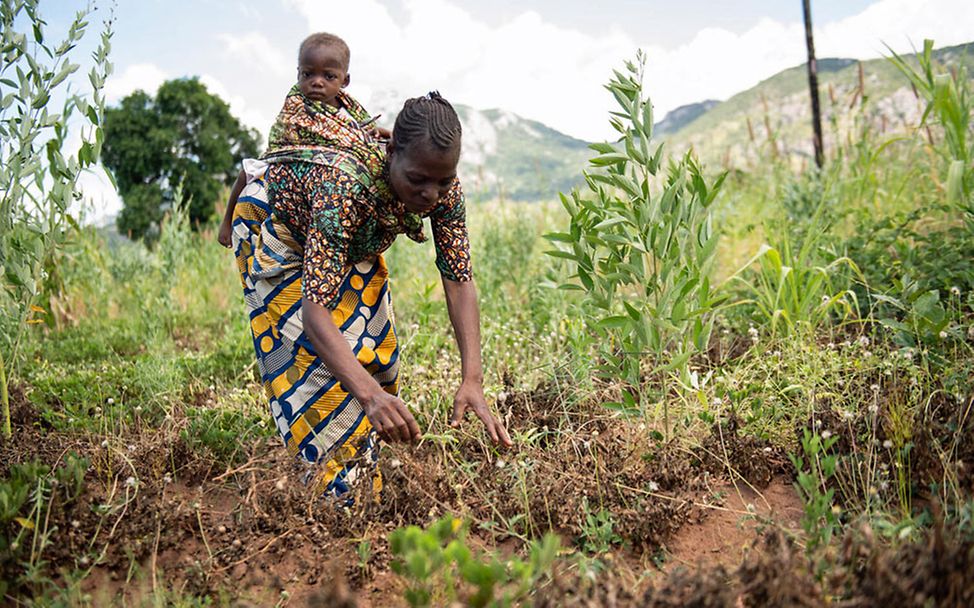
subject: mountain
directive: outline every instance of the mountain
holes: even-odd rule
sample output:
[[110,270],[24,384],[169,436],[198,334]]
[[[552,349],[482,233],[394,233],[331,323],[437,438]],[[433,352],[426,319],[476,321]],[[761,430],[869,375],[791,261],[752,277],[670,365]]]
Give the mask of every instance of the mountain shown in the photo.
[[[755,86],[715,105],[671,133],[659,133],[659,138],[667,143],[670,153],[679,153],[691,147],[706,161],[719,163],[726,167],[739,166],[741,160],[752,159],[769,151],[772,139],[778,153],[806,159],[812,156],[810,107],[806,67],[802,64],[778,73]],[[925,107],[916,97],[905,77],[885,58],[860,62],[852,59],[825,58],[818,61],[821,109],[826,152],[835,146],[836,138],[847,137],[854,125],[857,107],[862,109],[862,115],[877,132],[899,133],[916,125]],[[949,67],[967,66],[969,76],[974,76],[974,43],[936,49],[933,54],[938,62]]]
[[[494,109],[480,110],[460,104],[454,104],[463,128],[461,160],[458,170],[467,198],[473,200],[505,199],[519,201],[533,201],[557,198],[557,192],[567,192],[584,182],[582,174],[592,153],[587,142],[568,136],[537,121],[526,119],[507,111]],[[368,105],[373,114],[382,114],[379,123],[391,130],[401,99],[395,91],[386,91],[371,99]]]
[[[654,139],[666,142],[668,154],[682,153],[691,146],[705,162],[730,167],[767,153],[770,131],[778,153],[801,159],[811,158],[811,131],[806,68],[803,64],[781,72],[724,101],[708,100],[675,108],[654,126]],[[459,104],[455,106],[464,128],[460,173],[469,200],[503,199],[521,201],[550,200],[584,183],[582,172],[588,168],[587,160],[593,155],[586,142],[566,135],[540,123],[503,110],[479,110]],[[827,152],[837,137],[845,137],[854,124],[856,112],[849,111],[865,98],[864,115],[878,131],[899,132],[916,124],[924,108],[905,79],[886,58],[861,62],[846,58],[822,58],[817,61]],[[974,43],[934,50],[937,61],[949,66],[966,65],[974,74]],[[370,111],[383,114],[381,125],[391,128],[402,97],[391,90],[369,100]]]
[[678,131],[701,116],[712,108],[721,102],[717,100],[706,100],[704,101],[680,106],[668,112],[662,120],[654,124],[653,135],[658,137],[674,133]]
[[501,197],[512,200],[537,200],[554,198],[557,192],[566,192],[583,183],[582,171],[592,153],[587,142],[566,135],[539,122],[522,118],[512,113],[500,110],[479,111],[462,105],[456,107],[464,129],[460,171],[468,196],[475,195],[488,199]]

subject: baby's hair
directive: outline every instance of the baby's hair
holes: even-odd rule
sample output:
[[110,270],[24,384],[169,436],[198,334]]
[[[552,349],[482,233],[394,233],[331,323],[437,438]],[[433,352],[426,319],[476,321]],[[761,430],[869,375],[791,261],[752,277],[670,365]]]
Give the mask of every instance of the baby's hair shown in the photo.
[[301,57],[307,48],[322,46],[329,46],[338,50],[345,65],[346,71],[350,62],[350,50],[346,42],[341,38],[333,34],[325,32],[319,32],[310,35],[304,39],[299,48],[299,53],[298,57],[299,63]]
[[436,91],[432,91],[425,96],[408,99],[396,119],[393,132],[393,141],[396,148],[403,149],[415,143],[428,139],[433,145],[442,150],[449,150],[460,143],[462,131],[458,116],[451,104]]

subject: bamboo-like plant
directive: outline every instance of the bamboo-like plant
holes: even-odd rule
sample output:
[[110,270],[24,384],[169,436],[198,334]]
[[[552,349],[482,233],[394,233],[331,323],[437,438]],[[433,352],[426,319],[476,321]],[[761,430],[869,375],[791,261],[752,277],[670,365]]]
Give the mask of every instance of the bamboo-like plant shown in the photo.
[[[621,136],[618,141],[590,145],[599,154],[590,160],[592,170],[585,173],[588,193],[576,191],[560,198],[571,219],[568,230],[545,235],[557,247],[547,254],[570,261],[573,271],[572,280],[559,287],[583,292],[581,308],[598,338],[603,374],[626,384],[622,403],[608,405],[630,411],[644,412],[668,378],[681,377],[685,385],[691,384],[690,357],[707,348],[713,322],[712,312],[719,303],[709,280],[718,236],[712,229],[710,209],[725,175],[709,183],[691,152],[662,169],[663,145],[650,149],[653,126],[652,102],[643,96],[644,55],[639,51],[634,62],[626,62],[626,73],[616,71],[608,86],[620,109],[611,113],[610,124]],[[669,421],[664,398],[665,423],[668,431]]]
[[[80,67],[69,58],[87,30],[91,6],[77,13],[63,41],[55,44],[45,39],[45,22],[39,14],[39,0],[0,0],[0,159],[0,345],[0,399],[2,403],[4,436],[11,436],[8,379],[16,376],[24,333],[43,311],[37,304],[45,276],[45,266],[65,242],[69,228],[77,226],[68,209],[76,197],[79,173],[97,162],[104,138],[100,125],[105,107],[102,89],[112,67],[108,59],[112,32],[110,20],[105,23],[88,78],[91,86],[90,95],[77,93],[68,86],[70,76]],[[72,128],[81,130],[81,146],[75,153],[64,149]],[[50,109],[54,99],[63,100],[59,113]],[[15,29],[22,24],[26,32]]]
[[974,229],[974,139],[971,135],[973,103],[965,66],[961,64],[955,72],[938,71],[932,56],[934,41],[926,39],[921,53],[917,53],[918,68],[914,68],[908,61],[890,49],[892,55],[889,60],[910,82],[919,96],[927,103],[920,127],[932,118],[943,127],[944,145],[934,147],[944,158],[947,164],[946,189],[948,202],[956,205],[967,214],[967,220]]

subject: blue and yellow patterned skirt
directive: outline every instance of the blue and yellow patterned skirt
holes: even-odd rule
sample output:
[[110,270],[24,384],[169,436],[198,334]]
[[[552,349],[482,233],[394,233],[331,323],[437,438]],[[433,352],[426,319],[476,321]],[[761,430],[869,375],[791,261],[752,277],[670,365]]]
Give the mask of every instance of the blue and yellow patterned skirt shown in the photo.
[[[276,219],[267,201],[266,171],[250,178],[235,207],[233,226],[233,246],[247,305],[259,371],[275,424],[289,452],[310,466],[306,480],[316,491],[336,497],[346,493],[358,477],[371,473],[375,496],[382,489],[376,466],[378,450],[377,437],[359,402],[349,394],[321,361],[303,329],[301,301],[302,293],[302,249],[283,223]],[[350,268],[340,287],[340,302],[332,311],[332,317],[359,361],[389,394],[398,394],[398,347],[389,292],[387,267],[381,255]]]

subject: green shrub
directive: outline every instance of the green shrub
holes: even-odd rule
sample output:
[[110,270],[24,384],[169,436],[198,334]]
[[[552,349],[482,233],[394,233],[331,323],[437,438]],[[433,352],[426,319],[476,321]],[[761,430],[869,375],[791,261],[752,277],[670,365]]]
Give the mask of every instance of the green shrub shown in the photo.
[[690,153],[672,163],[661,176],[662,144],[651,154],[649,146],[653,126],[652,103],[643,97],[642,80],[645,59],[640,52],[635,63],[627,62],[627,74],[617,73],[607,86],[620,106],[609,121],[622,138],[619,142],[594,144],[590,146],[600,154],[589,161],[595,170],[586,174],[588,197],[577,191],[560,198],[571,219],[568,230],[545,235],[559,246],[547,254],[569,261],[577,282],[562,283],[561,288],[582,291],[582,311],[597,336],[605,375],[627,383],[626,402],[616,406],[644,412],[649,398],[643,376],[643,361],[648,358],[657,373],[675,372],[689,385],[688,361],[693,354],[707,349],[713,321],[712,311],[721,303],[711,288],[710,276],[718,239],[711,226],[710,209],[723,181],[723,176],[709,184]]

